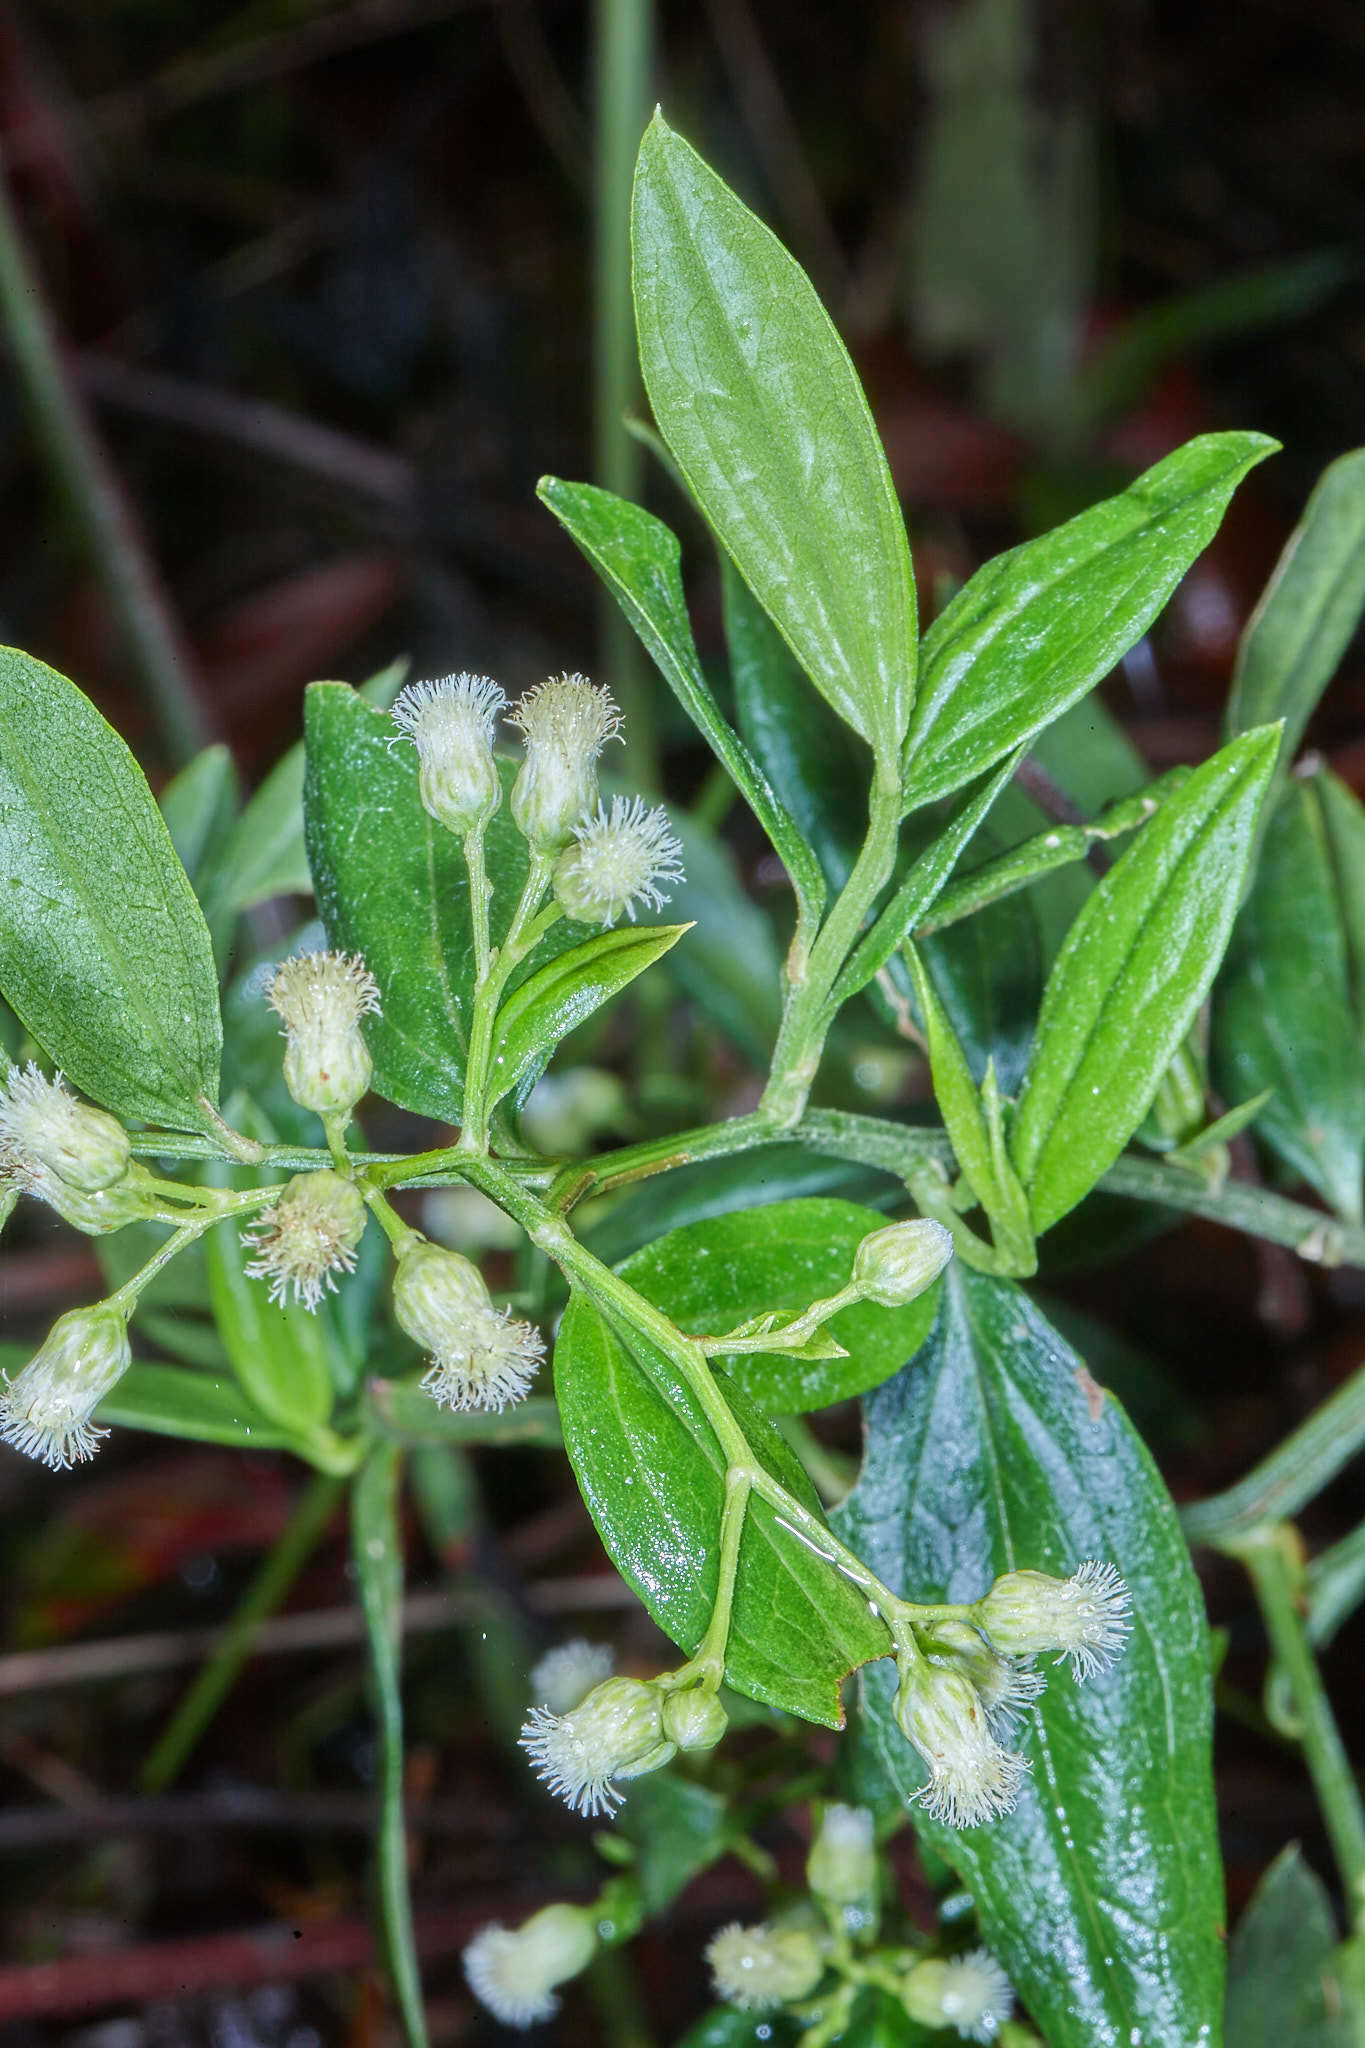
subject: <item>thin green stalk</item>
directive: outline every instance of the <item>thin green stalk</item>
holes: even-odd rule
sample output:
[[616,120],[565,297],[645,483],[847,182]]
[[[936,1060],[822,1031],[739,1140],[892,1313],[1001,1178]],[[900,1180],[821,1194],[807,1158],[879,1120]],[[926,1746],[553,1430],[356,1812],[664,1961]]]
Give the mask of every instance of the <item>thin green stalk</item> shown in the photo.
[[719,1541],[717,1594],[708,1627],[694,1657],[678,1676],[680,1680],[698,1675],[708,1687],[717,1688],[723,1681],[742,1537],[753,1480],[747,1466],[732,1467],[727,1471]]
[[386,1956],[409,2048],[429,2048],[408,1883],[403,1771],[404,1755],[400,1672],[403,1563],[398,1518],[401,1453],[392,1445],[378,1445],[358,1475],[352,1489],[353,1558],[368,1643],[380,1735],[380,1810],[377,1846],[380,1920]]
[[4,171],[0,165],[0,316],[10,345],[20,388],[45,465],[70,507],[129,656],[131,669],[146,691],[172,762],[184,763],[211,738],[210,723],[196,695],[193,658],[174,627],[140,527],[110,463],[89,407],[66,367],[65,352],[37,268],[27,248]]
[[[626,428],[626,418],[640,406],[631,279],[630,221],[635,155],[649,113],[653,31],[651,0],[593,0],[595,197],[593,258],[594,342],[594,466],[598,484],[633,503],[642,496],[644,452]],[[658,756],[648,672],[632,628],[605,587],[599,593],[599,626],[602,654],[610,684],[625,715],[626,780],[650,791],[659,785]]]
[[488,1151],[488,1087],[496,1019],[501,996],[511,973],[560,914],[556,905],[539,911],[554,866],[550,858],[533,852],[519,902],[503,942],[490,957],[487,972],[475,992],[464,1083],[464,1111],[457,1154]]
[[483,987],[491,970],[491,952],[489,922],[489,911],[492,892],[487,877],[484,838],[484,826],[481,822],[468,832],[463,841],[463,849],[470,885],[471,920],[475,959],[475,994]]
[[1365,1933],[1365,1808],[1309,1642],[1299,1602],[1302,1576],[1302,1555],[1297,1533],[1286,1523],[1266,1524],[1219,1546],[1242,1562],[1251,1577],[1275,1659],[1288,1678],[1299,1717],[1301,1744],[1339,1869],[1354,1933]]
[[176,1708],[144,1764],[139,1782],[144,1793],[159,1793],[174,1781],[248,1660],[261,1624],[278,1610],[321,1537],[343,1494],[345,1481],[322,1473],[312,1477],[285,1529],[251,1581],[221,1639]]
[[1325,1487],[1365,1443],[1365,1369],[1361,1368],[1242,1480],[1216,1497],[1188,1506],[1181,1511],[1181,1523],[1188,1542],[1217,1546],[1260,1525],[1294,1516]]

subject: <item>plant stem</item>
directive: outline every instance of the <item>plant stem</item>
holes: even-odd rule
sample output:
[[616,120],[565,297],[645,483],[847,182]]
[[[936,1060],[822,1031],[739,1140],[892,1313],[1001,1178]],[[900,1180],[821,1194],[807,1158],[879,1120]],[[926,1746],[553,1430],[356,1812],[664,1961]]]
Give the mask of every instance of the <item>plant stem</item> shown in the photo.
[[1286,1523],[1271,1523],[1225,1541],[1219,1547],[1242,1562],[1251,1577],[1275,1659],[1288,1677],[1300,1719],[1302,1747],[1341,1876],[1353,1933],[1365,1932],[1365,1809],[1309,1642],[1299,1602],[1303,1557],[1296,1531]]
[[519,902],[501,946],[491,953],[482,979],[476,983],[464,1082],[464,1111],[457,1154],[486,1153],[488,1146],[488,1087],[496,1018],[501,995],[512,972],[548,928],[536,915],[553,871],[550,857],[533,851]]
[[491,954],[489,924],[489,912],[491,893],[486,870],[484,838],[485,826],[480,822],[464,836],[463,849],[470,885],[471,923],[475,956],[475,985],[476,999],[491,971]]
[[249,1658],[260,1626],[278,1610],[327,1526],[344,1492],[344,1480],[320,1472],[308,1483],[286,1527],[256,1573],[213,1652],[178,1705],[142,1768],[140,1783],[144,1793],[163,1791],[177,1776]]
[[110,462],[85,399],[66,367],[63,343],[11,199],[7,178],[0,166],[0,314],[41,455],[74,516],[94,570],[123,639],[131,667],[152,705],[170,759],[180,765],[211,738],[210,723],[197,696],[193,657],[173,622],[141,528]]
[[1270,1521],[1291,1518],[1323,1489],[1365,1443],[1365,1370],[1363,1366],[1245,1478],[1216,1497],[1183,1508],[1180,1519],[1187,1541],[1217,1546]]
[[[634,503],[642,494],[644,452],[625,427],[627,415],[637,409],[639,386],[631,282],[630,223],[635,154],[649,111],[653,24],[651,0],[594,0],[593,21],[595,71],[595,194],[593,268],[594,328],[594,468],[599,485]],[[659,775],[649,678],[634,632],[608,590],[599,592],[599,645],[611,685],[625,716],[626,779],[648,790],[658,787]]]

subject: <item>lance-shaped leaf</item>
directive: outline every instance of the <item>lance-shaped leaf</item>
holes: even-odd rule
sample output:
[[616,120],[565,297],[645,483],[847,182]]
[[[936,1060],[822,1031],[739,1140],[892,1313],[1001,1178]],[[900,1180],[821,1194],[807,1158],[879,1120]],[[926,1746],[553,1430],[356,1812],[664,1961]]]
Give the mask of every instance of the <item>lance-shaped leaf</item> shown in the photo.
[[95,1418],[98,1423],[237,1448],[267,1450],[289,1449],[295,1446],[295,1433],[266,1416],[233,1378],[173,1366],[133,1364],[99,1406]]
[[916,600],[904,525],[881,444],[850,358],[803,270],[767,229],[657,113],[640,148],[633,204],[634,290],[642,369],[657,423],[700,507],[819,692],[880,756],[893,758],[904,736],[913,696],[916,658]]
[[695,646],[681,580],[679,542],[667,526],[648,512],[600,488],[544,477],[536,493],[553,512],[606,583],[674,693],[743,794],[791,876],[800,900],[817,916],[825,895],[820,868],[792,816],[785,810],[761,768],[725,719],[706,679]]
[[1338,1940],[1332,1903],[1325,1884],[1305,1862],[1298,1843],[1291,1843],[1265,1873],[1238,1924],[1231,1945],[1228,1970],[1227,2040],[1238,2048],[1356,2048],[1359,2038],[1353,2013],[1342,2010],[1343,1988],[1333,1967]]
[[1015,1166],[1029,1194],[1035,1229],[1044,1231],[1088,1193],[1136,1129],[1208,990],[1227,943],[1246,875],[1257,814],[1278,750],[1277,726],[1246,733],[1203,764],[1147,825],[1082,906],[1046,984],[1032,1059],[1009,1143]]
[[1185,572],[1214,535],[1237,483],[1278,444],[1255,432],[1201,435],[1151,469],[1127,489],[1043,536],[993,558],[969,580],[925,635],[919,691],[905,751],[907,807],[916,807],[954,790],[1049,723],[1101,680],[1142,636]]
[[217,981],[207,927],[145,777],[123,742],[74,684],[41,663],[8,648],[0,651],[0,988],[28,1030],[75,1085],[122,1116],[187,1130],[213,1129],[222,1043]]
[[1285,723],[1280,769],[1283,774],[1296,751],[1308,721],[1354,633],[1365,605],[1365,449],[1341,456],[1323,472],[1242,637],[1226,714],[1229,736],[1282,717]]
[[[587,1296],[574,1291],[555,1347],[555,1385],[568,1453],[586,1503],[609,1555],[663,1630],[689,1655],[696,1651],[710,1618],[718,1584],[718,1544],[727,1460],[696,1399],[663,1354],[634,1332],[628,1346]],[[762,1501],[752,1499],[743,1531],[726,1668],[727,1682],[745,1694],[825,1726],[842,1726],[841,1681],[850,1669],[889,1650],[889,1632],[869,1612],[866,1600]],[[730,1385],[725,1391],[757,1461],[817,1515],[819,1506],[800,1467],[774,1428]]]
[[1237,920],[1227,962],[1215,988],[1211,1053],[1219,1092],[1230,1102],[1272,1090],[1256,1121],[1259,1136],[1349,1221],[1360,1221],[1365,1142],[1365,1076],[1362,1072],[1360,1035],[1352,1003],[1347,945],[1317,778],[1289,780],[1265,827],[1255,881]]
[[542,1070],[560,1040],[669,950],[691,928],[690,924],[640,928],[628,927],[602,932],[558,955],[515,990],[498,1014],[493,1053],[495,1080],[492,1102],[515,1090],[521,1096]]
[[[914,1812],[916,1829],[958,1870],[971,1894],[986,1939],[1051,2048],[1187,2048],[1221,2039],[1223,1901],[1211,1767],[1212,1705],[1205,1612],[1172,1504],[1145,1449],[1120,1408],[1017,1286],[955,1267],[946,1275],[938,1324],[915,1365],[866,1399],[867,1453],[860,1483],[833,1518],[838,1532],[892,1588],[915,1600],[974,1601],[1005,1570],[1036,1569],[1064,1577],[1090,1557],[1117,1565],[1132,1593],[1134,1628],[1114,1668],[1079,1685],[1067,1669],[1048,1665],[1046,1690],[1019,1737],[1032,1768],[1014,1812],[997,1821],[958,1832]],[[904,1803],[912,1802],[926,1774],[893,1718],[894,1674],[882,1666],[860,1679],[860,1731]]]

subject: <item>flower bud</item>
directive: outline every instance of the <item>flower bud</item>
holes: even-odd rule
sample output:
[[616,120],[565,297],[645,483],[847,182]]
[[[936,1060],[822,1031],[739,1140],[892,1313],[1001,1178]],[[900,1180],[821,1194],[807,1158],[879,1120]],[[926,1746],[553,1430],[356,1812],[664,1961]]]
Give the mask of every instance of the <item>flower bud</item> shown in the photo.
[[507,705],[502,689],[490,678],[463,673],[407,686],[398,696],[389,713],[395,723],[413,740],[419,755],[419,794],[427,813],[460,838],[486,823],[498,807],[502,792],[492,746],[496,717]]
[[824,1808],[807,1861],[807,1877],[811,1890],[821,1899],[839,1906],[868,1909],[875,1904],[877,1889],[877,1865],[874,1817],[870,1809],[835,1803]]
[[1010,1811],[1015,1803],[1027,1766],[1024,1758],[1003,1748],[990,1731],[985,1709],[971,1682],[959,1671],[918,1660],[904,1671],[895,1702],[896,1718],[902,1731],[917,1750],[929,1771],[929,1781],[918,1796],[927,1816],[954,1827],[973,1826]]
[[986,1949],[979,1949],[952,1959],[930,1958],[915,1964],[903,1978],[901,1996],[907,2015],[920,2025],[933,2030],[952,2028],[963,2038],[978,2043],[991,2043],[1009,2019],[1013,2009],[1013,1992],[1004,1971]]
[[555,898],[566,917],[610,928],[625,913],[634,921],[637,902],[657,910],[670,899],[657,885],[682,881],[681,844],[669,830],[667,814],[661,806],[648,811],[639,797],[628,799],[613,797],[609,813],[601,804],[594,815],[582,818],[573,826],[573,844],[561,856],[555,867],[552,885]]
[[598,1948],[593,1914],[589,1910],[562,1902],[543,1908],[515,1931],[494,1924],[484,1928],[465,1949],[463,1959],[467,1981],[478,1999],[502,2025],[523,2029],[553,2016],[560,2006],[552,1988],[582,1972]]
[[495,1308],[478,1268],[460,1254],[436,1246],[414,1234],[399,1255],[393,1289],[394,1312],[400,1327],[431,1354],[432,1362],[421,1384],[440,1405],[456,1410],[500,1409],[524,1396],[544,1354],[544,1341],[534,1326]]
[[32,1061],[24,1070],[11,1066],[0,1100],[0,1154],[11,1160],[17,1177],[42,1169],[72,1189],[88,1194],[108,1189],[124,1177],[131,1162],[130,1140],[124,1128],[110,1114],[74,1099],[59,1072],[50,1082]]
[[245,1268],[248,1275],[269,1279],[270,1300],[283,1305],[288,1291],[311,1312],[317,1310],[325,1291],[335,1291],[335,1273],[352,1273],[367,1218],[364,1201],[355,1185],[329,1168],[294,1176],[254,1229],[243,1234],[243,1244],[254,1247],[257,1254]]
[[1002,1741],[1011,1735],[1016,1718],[1037,1700],[1045,1685],[1042,1677],[1027,1664],[1004,1656],[970,1622],[946,1620],[934,1623],[923,1639],[932,1660],[957,1668],[967,1677],[980,1698],[992,1733]]
[[663,1727],[663,1699],[656,1685],[618,1676],[598,1685],[579,1705],[562,1716],[535,1707],[524,1725],[520,1742],[550,1790],[583,1815],[611,1814],[623,1799],[613,1781],[626,1781],[663,1767],[677,1752]]
[[580,1704],[591,1691],[612,1674],[613,1654],[609,1646],[591,1643],[583,1638],[573,1638],[553,1648],[540,1658],[530,1674],[530,1691],[533,1702],[560,1716]]
[[668,1739],[682,1752],[706,1752],[717,1746],[728,1729],[728,1715],[715,1693],[696,1686],[666,1696],[663,1709],[663,1730]]
[[95,1426],[91,1418],[101,1399],[111,1390],[132,1362],[125,1317],[107,1302],[67,1312],[55,1323],[37,1354],[0,1393],[0,1440],[58,1470],[90,1458],[107,1431]]
[[1010,1656],[1029,1656],[1055,1650],[1070,1657],[1074,1675],[1079,1681],[1108,1669],[1121,1651],[1130,1628],[1131,1597],[1127,1585],[1113,1565],[1089,1559],[1066,1581],[1035,1571],[1017,1571],[1001,1576],[973,1612],[998,1651]]
[[886,1307],[902,1306],[914,1300],[932,1284],[953,1256],[952,1232],[936,1221],[922,1219],[891,1224],[869,1234],[860,1241],[855,1257],[852,1279],[862,1298]]
[[706,1951],[716,1996],[746,2011],[768,2010],[810,1995],[824,1973],[824,1960],[814,1936],[807,1930],[762,1923],[746,1928],[735,1922],[718,1932]]
[[525,759],[512,791],[511,808],[517,827],[537,854],[555,855],[568,844],[574,824],[595,806],[597,799],[596,763],[607,740],[618,735],[622,718],[605,687],[595,686],[580,674],[565,674],[536,686],[522,697],[508,719],[525,735]]
[[292,957],[279,964],[266,990],[267,1001],[284,1022],[287,1042],[284,1063],[284,1079],[295,1101],[325,1118],[349,1114],[368,1090],[373,1066],[359,1027],[361,1016],[380,1011],[379,988],[360,957],[333,952],[315,952]]

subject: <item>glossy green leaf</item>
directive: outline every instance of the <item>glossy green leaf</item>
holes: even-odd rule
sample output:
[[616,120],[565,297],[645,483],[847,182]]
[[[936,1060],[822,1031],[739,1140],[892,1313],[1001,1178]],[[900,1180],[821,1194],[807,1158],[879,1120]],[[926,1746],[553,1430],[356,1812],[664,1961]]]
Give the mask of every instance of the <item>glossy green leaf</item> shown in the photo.
[[520,1096],[538,1076],[560,1040],[670,950],[691,926],[681,924],[665,926],[621,927],[599,933],[561,953],[520,985],[500,1008],[496,1024],[493,1056],[496,1079],[490,1103],[514,1091]]
[[100,1405],[95,1418],[98,1423],[245,1449],[276,1450],[293,1447],[293,1434],[270,1419],[247,1395],[241,1385],[230,1377],[171,1366],[134,1364]]
[[1127,489],[1050,532],[988,561],[948,605],[925,636],[920,688],[906,746],[906,805],[918,806],[954,790],[1046,725],[1098,683],[1143,635],[1193,560],[1212,538],[1237,483],[1278,445],[1259,433],[1201,435],[1148,471]]
[[304,747],[300,744],[290,748],[257,788],[238,819],[211,880],[207,900],[210,915],[235,915],[280,895],[313,893],[303,836]]
[[[720,1334],[774,1310],[803,1310],[815,1300],[835,1294],[848,1283],[858,1243],[887,1220],[875,1211],[835,1197],[776,1202],[677,1228],[629,1257],[620,1268],[622,1276],[688,1334]],[[756,1408],[771,1414],[802,1413],[857,1395],[890,1376],[916,1352],[933,1322],[938,1292],[933,1288],[905,1307],[890,1310],[863,1301],[841,1311],[823,1327],[849,1354],[846,1358],[796,1359],[779,1354],[721,1354],[718,1362]]]
[[1355,2048],[1356,2035],[1340,2006],[1340,1991],[1334,1980],[1333,1960],[1338,1938],[1331,1901],[1323,1882],[1304,1861],[1298,1844],[1291,1844],[1279,1855],[1262,1878],[1234,1933],[1229,1953],[1226,2028],[1230,2048]]
[[[442,1120],[459,1120],[474,970],[468,877],[459,841],[429,817],[419,801],[417,755],[412,745],[396,744],[393,723],[343,684],[318,683],[307,691],[305,802],[309,860],[322,919],[333,947],[362,953],[382,992],[383,1014],[366,1020],[366,1038],[374,1060],[376,1090],[399,1106]],[[527,872],[527,849],[504,800],[486,834],[486,864],[493,891],[491,918],[495,942],[505,928]],[[583,937],[582,927],[562,920],[532,957],[531,969]],[[500,764],[506,794],[516,773],[513,762]]]
[[812,913],[817,915],[825,892],[819,868],[795,823],[760,766],[724,717],[704,675],[694,642],[681,580],[679,543],[670,529],[653,515],[603,489],[542,477],[537,494],[563,525],[608,586],[682,706],[722,762],[763,827]]
[[[916,1829],[959,1873],[973,1897],[983,1934],[1051,2048],[1184,2048],[1221,2039],[1223,1903],[1211,1769],[1212,1700],[1204,1607],[1170,1500],[1144,1447],[1119,1407],[1017,1286],[954,1265],[945,1280],[939,1322],[914,1366],[867,1398],[867,1456],[857,1488],[833,1518],[838,1533],[892,1587],[915,1599],[974,1600],[1003,1570],[1028,1568],[1066,1576],[1086,1557],[1115,1563],[1132,1589],[1134,1626],[1121,1657],[1109,1673],[1078,1685],[1065,1667],[1047,1666],[1047,1687],[1020,1740],[1033,1769],[1014,1813],[981,1827],[956,1832],[915,1813]],[[923,1768],[893,1721],[894,1674],[888,1665],[862,1674],[859,1705],[865,1732],[907,1805],[923,1783]]]
[[677,1165],[670,1171],[630,1185],[612,1198],[609,1208],[584,1226],[584,1242],[604,1263],[615,1264],[673,1228],[781,1201],[827,1194],[867,1203],[877,1198],[903,1199],[901,1182],[851,1162],[834,1159],[796,1145],[769,1146],[731,1156]]
[[882,448],[850,358],[804,273],[776,239],[657,113],[640,147],[633,206],[634,291],[642,370],[658,426],[703,512],[811,680],[833,708],[883,756],[893,756],[904,736],[914,690],[916,655],[915,595],[904,525]]
[[1349,963],[1333,868],[1316,779],[1290,778],[1265,826],[1255,880],[1239,916],[1214,998],[1211,1054],[1215,1084],[1229,1103],[1272,1090],[1257,1118],[1257,1135],[1349,1221],[1360,1221],[1365,1160],[1365,1073],[1362,1069],[1360,1034],[1352,1002]]
[[1365,1044],[1365,808],[1352,790],[1330,771],[1324,771],[1315,778],[1326,842],[1334,873],[1336,901],[1346,948],[1354,1012],[1359,1038]]
[[1015,1166],[1029,1194],[1035,1228],[1043,1232],[1089,1191],[1137,1127],[1208,990],[1228,940],[1246,874],[1257,814],[1278,748],[1278,728],[1264,728],[1238,738],[1201,767],[1136,838],[1082,907],[1049,978],[1038,1023],[1034,1053],[1009,1142]]
[[238,808],[238,779],[230,750],[220,742],[201,750],[161,792],[159,804],[172,844],[195,890],[203,897],[205,886],[212,878]]
[[1307,723],[1351,640],[1365,606],[1365,448],[1340,457],[1323,472],[1241,639],[1227,711],[1228,735],[1282,718],[1285,722],[1280,768],[1283,774],[1296,753]]
[[[663,1353],[633,1333],[628,1348],[585,1294],[573,1293],[555,1347],[555,1385],[568,1453],[581,1491],[609,1555],[663,1630],[690,1655],[699,1645],[714,1604],[726,1459],[702,1411]],[[869,1614],[865,1600],[758,1500],[745,1519],[727,1659],[726,1679],[737,1691],[825,1726],[842,1726],[841,1680],[857,1664],[887,1653],[888,1631]],[[804,1474],[781,1438],[733,1386],[726,1391],[756,1459],[814,1512],[820,1511]]]
[[800,2030],[799,2024],[784,2013],[767,2011],[748,2012],[729,2005],[714,2008],[697,2022],[678,2043],[678,2048],[795,2048]]
[[825,881],[834,892],[842,887],[854,865],[866,830],[869,798],[868,757],[846,725],[811,688],[786,643],[724,551],[718,545],[725,630],[736,715],[740,730],[803,840],[814,853]]
[[125,744],[74,685],[42,664],[8,648],[0,651],[0,987],[29,1032],[76,1086],[120,1115],[181,1129],[210,1130],[218,1092],[221,1033],[217,979],[207,927],[143,774]]

